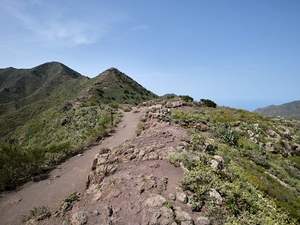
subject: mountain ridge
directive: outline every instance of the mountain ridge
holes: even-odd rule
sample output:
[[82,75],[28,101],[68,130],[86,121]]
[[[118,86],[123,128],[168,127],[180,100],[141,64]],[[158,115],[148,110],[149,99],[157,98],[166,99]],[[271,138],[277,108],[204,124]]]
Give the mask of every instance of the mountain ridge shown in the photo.
[[[104,71],[94,78],[89,78],[79,73],[65,65],[59,62],[48,62],[29,69],[18,69],[10,67],[4,69],[0,69],[0,115],[8,112],[13,111],[36,102],[47,99],[49,97],[63,93],[67,96],[72,95],[74,100],[76,97],[85,104],[90,105],[97,105],[101,102],[107,104],[113,101],[120,103],[131,104],[137,104],[158,96],[146,89],[124,73],[115,68],[111,68]],[[76,95],[73,91],[77,88]]]
[[70,86],[76,82],[76,80],[85,80],[90,79],[71,69],[63,64],[56,62],[48,62],[40,65],[29,69],[18,69],[12,68],[4,69],[0,70],[0,107],[1,105],[0,115],[9,111],[16,110],[20,108],[35,102],[45,99],[50,96],[56,92],[59,92]]
[[255,112],[271,116],[278,116],[289,119],[293,119],[300,120],[300,100],[295,100],[297,101],[294,101],[286,103],[279,105],[272,105],[265,107],[256,109],[254,112]]

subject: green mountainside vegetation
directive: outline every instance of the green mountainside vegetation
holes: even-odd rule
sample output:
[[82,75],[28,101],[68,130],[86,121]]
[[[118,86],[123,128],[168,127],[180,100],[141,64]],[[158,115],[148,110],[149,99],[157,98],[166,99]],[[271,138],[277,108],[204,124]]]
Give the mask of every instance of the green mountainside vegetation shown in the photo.
[[[249,111],[220,106],[208,99],[201,99],[198,103],[190,96],[183,95],[178,97],[189,106],[170,110],[171,122],[188,129],[188,134],[183,140],[185,150],[169,154],[169,161],[178,167],[181,161],[188,170],[181,181],[182,188],[195,194],[190,203],[195,211],[201,209],[216,224],[300,224],[300,121],[269,116]],[[118,110],[111,121],[111,110],[119,108],[127,111],[132,106],[158,98],[151,91],[147,90],[129,77],[115,68],[111,68],[91,79],[83,76],[62,64],[54,62],[44,64],[31,69],[19,69],[9,68],[0,70],[0,191],[10,190],[40,174],[68,157],[77,154],[109,134],[123,115]],[[206,196],[213,191],[221,195],[222,203],[209,202]],[[167,97],[163,101],[178,101],[177,96]]]
[[258,108],[255,112],[271,116],[279,116],[285,118],[290,118],[298,120],[300,120],[300,99],[299,101],[295,101],[291,102],[276,106],[274,105],[268,106],[264,108]]
[[[205,107],[194,106],[194,110],[171,110],[172,121],[188,129],[188,135],[185,139],[187,152],[177,152],[169,155],[170,162],[178,166],[181,161],[188,170],[181,182],[185,189],[195,193],[195,198],[191,203],[197,211],[198,208],[217,224],[300,224],[300,121],[267,116],[242,110],[225,107]],[[205,196],[215,189],[223,199],[222,204],[209,203]]]
[[[45,169],[57,164],[68,157],[77,153],[108,135],[113,129],[111,122],[111,110],[120,107],[125,109],[158,96],[147,90],[123,73],[114,68],[109,69],[92,79],[83,76],[60,63],[54,62],[44,64],[31,69],[18,69],[10,68],[0,70],[1,85],[0,90],[0,106],[1,110],[0,119],[0,191],[9,190],[39,174]],[[113,126],[119,121],[122,115],[117,112],[114,116]]]

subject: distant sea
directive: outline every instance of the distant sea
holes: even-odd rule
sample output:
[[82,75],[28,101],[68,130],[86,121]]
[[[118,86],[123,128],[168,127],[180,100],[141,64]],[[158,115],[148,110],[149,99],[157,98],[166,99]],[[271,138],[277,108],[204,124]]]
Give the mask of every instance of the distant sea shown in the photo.
[[272,105],[279,105],[290,102],[295,101],[293,100],[285,100],[287,101],[274,99],[273,100],[263,99],[250,99],[252,100],[246,99],[233,99],[235,100],[229,99],[216,100],[218,99],[214,100],[219,106],[227,106],[232,108],[243,109],[251,112],[257,109],[258,108],[263,108]]

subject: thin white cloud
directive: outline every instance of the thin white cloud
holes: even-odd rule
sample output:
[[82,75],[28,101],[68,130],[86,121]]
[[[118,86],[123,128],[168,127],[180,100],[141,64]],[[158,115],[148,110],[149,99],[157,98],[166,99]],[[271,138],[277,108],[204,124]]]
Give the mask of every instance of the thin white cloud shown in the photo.
[[[65,18],[61,13],[57,12],[38,13],[30,14],[30,12],[24,4],[16,4],[17,2],[12,1],[6,3],[4,7],[11,16],[17,19],[20,24],[25,28],[32,31],[40,36],[47,41],[51,41],[57,44],[70,46],[95,43],[100,38],[107,34],[108,30],[107,26],[103,25],[104,26],[95,26],[91,25],[87,22],[71,18]],[[35,4],[37,3],[42,4],[40,0],[35,0],[30,4]]]
[[57,41],[60,43],[64,43],[67,45],[73,45],[88,44],[95,43],[101,36],[105,35],[106,31],[105,29],[101,29],[96,30],[91,26],[85,23],[76,20],[64,21],[54,20],[56,21],[47,22],[43,24],[46,27],[44,28],[39,27],[33,30],[46,38],[50,40]]

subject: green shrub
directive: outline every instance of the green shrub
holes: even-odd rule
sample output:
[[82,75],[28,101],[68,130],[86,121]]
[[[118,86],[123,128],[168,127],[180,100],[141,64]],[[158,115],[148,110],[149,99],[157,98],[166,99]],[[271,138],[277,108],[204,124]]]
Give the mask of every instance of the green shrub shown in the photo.
[[108,104],[111,108],[116,109],[118,109],[119,105],[119,103],[117,102],[112,102]]
[[79,198],[78,194],[76,193],[78,192],[74,192],[72,193],[63,200],[60,206],[61,210],[62,208],[65,203],[70,204],[74,203],[73,202],[78,200]]
[[202,99],[201,98],[200,103],[202,106],[216,108],[217,104],[211,100],[207,99]]
[[34,176],[38,174],[42,171],[43,166],[42,166],[45,157],[44,152],[40,149],[33,148],[31,149],[27,149],[16,147],[6,144],[2,144],[0,147],[0,191],[9,190],[13,189],[17,186],[29,180]]
[[22,215],[20,220],[22,221],[20,222],[26,222],[32,219],[39,220],[41,219],[41,215],[42,216],[45,218],[50,217],[51,213],[46,206],[42,206],[38,207],[34,207],[29,211],[29,215]]
[[269,153],[267,152],[265,148],[248,140],[249,139],[241,138],[243,139],[239,139],[238,144],[241,155],[241,156],[246,157],[256,163],[256,164],[265,168],[269,168],[270,166],[270,162],[269,164],[270,158]]
[[99,151],[99,155],[101,155],[109,152],[111,149],[107,147],[102,147]]
[[187,95],[181,95],[179,96],[183,101],[188,102],[193,102],[194,99],[191,97]]
[[132,110],[132,106],[129,104],[122,104],[118,106],[120,107],[119,108],[123,110],[125,112],[130,112]]
[[[216,177],[212,170],[205,168],[201,168],[203,169],[196,170],[192,170],[185,174],[184,178],[181,181],[182,186],[186,189],[194,192],[201,196],[205,191],[209,190],[209,189],[212,185],[212,184],[216,179]],[[202,191],[200,193],[199,190],[200,186]]]
[[228,113],[221,115],[217,115],[213,117],[213,121],[215,122],[219,122],[228,123],[235,121],[235,116],[231,114],[226,114]]
[[183,152],[173,152],[168,155],[168,159],[170,163],[177,167],[181,166],[180,165],[180,162],[182,162],[187,169],[190,169],[194,167],[196,162],[195,158],[190,155],[188,155]]
[[217,123],[214,131],[214,135],[222,142],[229,145],[230,146],[238,146],[239,134],[234,130],[226,123]]
[[145,128],[144,127],[144,123],[143,122],[139,122],[137,126],[136,131],[137,136],[140,136],[142,132]]
[[167,201],[163,204],[168,208],[171,209],[173,209],[173,204],[171,202]]

